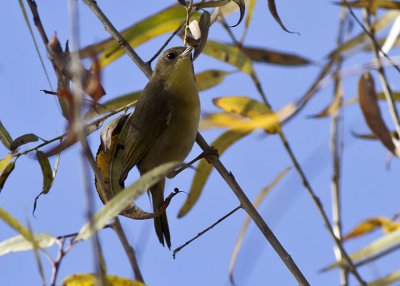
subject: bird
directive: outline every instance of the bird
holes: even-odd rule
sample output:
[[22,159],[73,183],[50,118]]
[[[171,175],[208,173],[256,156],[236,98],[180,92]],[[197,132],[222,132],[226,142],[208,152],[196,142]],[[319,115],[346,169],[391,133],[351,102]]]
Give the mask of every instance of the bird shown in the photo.
[[[121,121],[126,131],[123,143],[123,156],[119,156],[123,162],[117,163],[121,166],[119,173],[119,184],[122,185],[131,169],[136,166],[141,176],[161,164],[173,161],[183,162],[193,147],[197,134],[200,116],[200,101],[193,66],[191,48],[179,47],[174,47],[163,52],[156,65],[151,77],[140,96],[133,112]],[[166,244],[170,250],[171,244],[171,238],[166,211],[154,218],[155,231],[159,240],[162,245]],[[165,178],[149,188],[154,212],[158,212],[164,203]]]

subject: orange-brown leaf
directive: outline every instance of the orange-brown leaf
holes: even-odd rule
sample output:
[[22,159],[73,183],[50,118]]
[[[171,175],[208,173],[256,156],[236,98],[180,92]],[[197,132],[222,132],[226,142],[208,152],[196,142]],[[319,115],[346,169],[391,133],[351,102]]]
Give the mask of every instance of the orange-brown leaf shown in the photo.
[[400,229],[400,223],[391,221],[390,219],[383,217],[374,217],[369,219],[362,222],[358,225],[352,230],[343,237],[343,241],[349,240],[349,239],[361,236],[371,232],[377,229],[377,228],[381,228],[386,232],[391,232]]
[[398,152],[395,145],[390,132],[382,118],[381,112],[379,107],[378,102],[377,94],[375,88],[375,84],[373,78],[369,72],[365,72],[360,78],[358,84],[359,101],[362,112],[367,124],[373,133],[378,136],[383,145],[392,153],[398,156]]

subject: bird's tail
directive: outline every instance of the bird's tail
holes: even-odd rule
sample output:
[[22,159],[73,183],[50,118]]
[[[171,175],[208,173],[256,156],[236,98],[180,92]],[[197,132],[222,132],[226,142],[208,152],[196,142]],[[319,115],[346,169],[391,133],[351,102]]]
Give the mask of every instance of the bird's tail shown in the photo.
[[[168,223],[166,211],[154,219],[154,224],[156,233],[161,244],[164,245],[164,240],[169,249],[171,246],[170,237],[170,233]],[[155,213],[163,206],[164,200],[164,192],[165,180],[163,180],[158,183],[152,187],[150,189],[153,205],[153,209]]]

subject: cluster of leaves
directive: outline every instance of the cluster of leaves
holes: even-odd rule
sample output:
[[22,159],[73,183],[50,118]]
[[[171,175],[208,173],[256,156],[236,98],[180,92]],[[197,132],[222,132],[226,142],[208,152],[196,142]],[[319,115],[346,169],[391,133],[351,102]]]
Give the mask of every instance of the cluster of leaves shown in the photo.
[[[160,35],[174,32],[195,48],[195,58],[201,53],[231,65],[258,83],[256,72],[254,68],[254,63],[264,63],[289,66],[303,66],[313,64],[311,60],[291,53],[270,50],[263,47],[254,47],[244,44],[246,35],[257,0],[216,0],[197,3],[181,1],[140,21],[120,32],[133,49]],[[382,43],[384,39],[378,39],[372,34],[365,31],[343,42],[326,57],[327,61],[316,79],[304,95],[294,102],[290,102],[279,110],[274,110],[263,100],[259,101],[247,96],[229,96],[213,99],[215,106],[221,109],[220,113],[207,115],[201,123],[202,128],[222,127],[228,129],[212,143],[221,155],[231,146],[258,128],[271,135],[281,132],[282,125],[297,114],[311,99],[330,76],[338,76],[333,70],[334,63],[347,59],[356,51],[364,50],[373,51],[377,49],[375,43]],[[64,115],[68,120],[69,128],[63,136],[47,141],[33,134],[26,134],[13,140],[4,126],[0,122],[0,138],[3,144],[10,152],[0,163],[0,191],[13,170],[18,157],[35,151],[43,174],[43,188],[41,194],[47,194],[57,173],[58,159],[53,170],[47,156],[58,154],[79,140],[78,136],[73,129],[75,112],[72,92],[64,86],[58,86],[56,94],[62,104]],[[123,48],[110,38],[79,50],[79,57],[86,58],[97,55],[91,72],[82,66],[78,67],[82,72],[76,83],[90,98],[93,104],[85,113],[85,120],[97,119],[85,125],[84,132],[86,136],[99,129],[107,118],[134,105],[140,95],[141,90],[122,95],[99,104],[99,100],[105,93],[101,86],[100,71],[124,54]],[[365,120],[374,135],[359,136],[362,138],[377,138],[393,155],[400,156],[397,147],[398,132],[390,132],[383,120],[378,101],[387,98],[382,93],[376,92],[372,74],[363,71],[360,76],[358,98]],[[108,222],[127,207],[127,203],[133,200],[177,165],[173,163],[159,168],[148,175],[143,177],[110,200],[94,217],[92,224],[85,224],[71,242],[72,244],[90,237],[95,232],[105,227]],[[350,256],[355,261],[360,261],[397,246],[399,233],[397,223],[380,218],[367,221],[344,237],[349,238],[364,234],[380,226],[391,232]],[[42,249],[57,243],[59,239],[47,234],[33,234],[20,225],[1,208],[0,217],[18,231],[21,235],[0,243],[0,254],[31,249]],[[398,3],[391,1],[361,1],[347,2],[339,2],[347,8],[363,8],[373,15],[380,7],[389,10],[369,25],[375,33],[385,28],[398,17]],[[232,44],[208,39],[208,30],[216,19],[228,30],[224,17],[239,9],[240,16],[236,25],[245,19],[245,28],[240,41],[232,37]],[[202,159],[197,167],[188,196],[177,216],[182,217],[188,213],[197,202],[212,171],[211,165]],[[65,82],[75,81],[72,59],[68,49],[62,50],[57,38],[53,37],[47,45],[50,59]],[[233,71],[210,69],[196,75],[199,92],[220,85]],[[313,117],[322,118],[336,115],[343,108],[341,92],[337,92],[328,106]],[[93,285],[95,276],[76,276],[65,280],[64,285],[73,285],[82,279],[86,281],[84,285]],[[280,18],[273,0],[268,0],[269,11],[282,28],[289,32]],[[258,205],[275,183],[287,173],[285,169],[274,182],[261,192],[255,203]],[[244,233],[249,221],[246,221],[235,249],[231,265],[231,273]],[[31,149],[17,151],[22,146],[42,139],[43,143]],[[61,139],[60,144],[45,152],[38,150],[47,144]],[[344,266],[346,261],[342,260],[330,265],[327,269]],[[109,276],[110,284],[120,285]],[[215,8],[211,14],[203,9]],[[396,93],[391,93],[392,99],[397,100]],[[247,5],[247,14],[245,18],[245,9]]]

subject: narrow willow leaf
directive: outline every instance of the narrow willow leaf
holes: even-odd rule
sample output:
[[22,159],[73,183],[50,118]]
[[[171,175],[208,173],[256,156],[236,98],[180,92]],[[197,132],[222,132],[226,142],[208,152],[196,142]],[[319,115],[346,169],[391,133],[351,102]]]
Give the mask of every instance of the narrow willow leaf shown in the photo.
[[95,117],[95,116],[104,114],[108,112],[112,112],[117,110],[126,106],[133,106],[137,101],[142,91],[135,91],[130,93],[124,94],[108,101],[102,104],[98,104],[94,107],[89,110],[85,115],[85,118],[88,119]]
[[7,223],[9,226],[15,230],[20,234],[26,239],[32,242],[33,240],[30,234],[29,230],[19,223],[19,221],[9,214],[7,211],[0,207],[0,219]]
[[400,223],[398,222],[394,222],[388,218],[384,217],[374,217],[364,221],[359,224],[343,237],[343,241],[344,241],[357,237],[367,234],[377,229],[377,228],[381,228],[386,232],[391,232],[400,229]]
[[268,0],[268,7],[271,14],[274,18],[276,22],[280,25],[283,30],[289,33],[295,33],[290,31],[285,27],[285,26],[279,16],[277,10],[275,3],[275,0]]
[[[98,274],[77,274],[68,277],[63,280],[62,286],[94,286],[99,285],[100,277]],[[107,286],[146,286],[143,283],[112,275],[106,275],[105,279]]]
[[400,271],[396,271],[392,273],[376,280],[369,282],[368,281],[368,286],[386,286],[391,285],[395,282],[400,280]]
[[[202,159],[197,166],[196,170],[191,186],[189,193],[186,200],[178,213],[178,218],[182,217],[188,213],[196,203],[198,200],[213,168],[214,167],[204,159]],[[215,140],[210,145],[217,149],[220,156],[233,144],[246,136],[252,132],[241,132],[230,130],[224,133]]]
[[[32,243],[21,235],[16,236],[0,242],[0,256],[5,255],[11,253],[25,251],[34,249]],[[42,233],[33,234],[33,239],[37,242],[38,248],[42,249],[44,248],[51,247],[58,239],[48,234]]]
[[229,45],[210,40],[207,42],[203,52],[204,53],[219,60],[227,63],[237,67],[245,73],[250,74],[253,72],[253,67],[251,59],[243,52],[239,48]]
[[225,78],[225,77],[230,73],[225,71],[219,70],[206,70],[206,71],[196,74],[196,78],[197,86],[198,90],[201,91],[214,87],[222,83]]
[[300,66],[312,64],[310,60],[300,56],[293,54],[277,51],[270,50],[262,48],[243,46],[242,50],[250,59],[256,62],[261,62],[279,65],[290,66]]
[[[379,253],[393,246],[398,244],[400,240],[400,229],[375,240],[371,243],[365,247],[349,255],[350,258],[355,262],[357,261]],[[327,271],[341,266],[346,265],[347,262],[343,260],[340,260],[324,268],[322,271]]]
[[377,1],[365,0],[357,0],[359,1],[355,1],[349,2],[350,1],[342,2],[335,2],[335,4],[342,6],[356,8],[365,8],[369,10],[373,13],[375,14],[378,8],[394,10],[400,10],[400,2],[396,1],[391,1],[381,0]]
[[44,153],[40,151],[37,151],[36,154],[39,162],[43,177],[42,193],[47,194],[50,189],[53,182],[53,173],[49,160],[45,155],[44,157]]
[[[110,220],[114,218],[122,212],[129,206],[130,202],[138,197],[156,183],[162,179],[175,168],[180,164],[176,162],[171,162],[159,166],[140,177],[140,179],[128,187],[117,194],[98,212],[95,215],[92,223],[94,232],[103,228]],[[91,224],[88,221],[81,229],[75,240],[83,240],[87,239],[93,235]]]
[[245,26],[240,42],[243,43],[247,34],[248,29],[250,25],[251,20],[253,15],[254,8],[256,3],[256,0],[249,0],[248,6],[248,10],[247,15],[245,22]]
[[10,150],[10,146],[12,142],[12,139],[9,133],[4,126],[0,120],[0,140],[6,148]]
[[[242,244],[244,236],[247,230],[250,223],[250,218],[251,217],[247,216],[243,225],[242,226],[231,257],[229,269],[229,276],[232,283],[232,285],[234,281],[233,276],[233,271],[236,263],[237,257],[238,254]],[[278,174],[273,181],[260,192],[254,201],[253,204],[255,208],[258,208],[259,206],[266,196],[280,181],[290,170],[292,168],[288,167],[287,167]]]
[[[127,40],[132,48],[134,48],[160,35],[176,30],[183,22],[186,18],[186,10],[182,5],[176,4],[152,15],[139,22],[132,25],[121,32],[122,36]],[[94,54],[103,53],[99,58],[99,62],[100,68],[103,68],[123,55],[125,53],[114,39],[110,38],[94,45],[89,46],[81,51],[80,53],[84,58]],[[194,19],[198,19],[199,15],[195,14],[190,18]]]
[[39,138],[37,135],[30,133],[29,134],[25,134],[21,136],[18,137],[11,142],[10,147],[11,150],[15,150],[19,147],[23,145],[29,143],[36,142],[40,139]]
[[251,131],[260,128],[266,130],[273,130],[280,127],[282,122],[286,121],[289,118],[297,111],[298,104],[294,103],[289,103],[278,111],[270,114],[262,115],[255,117],[250,120],[234,113],[218,113],[209,115],[204,118],[201,122],[201,128],[214,128],[218,127],[229,128],[241,131]]
[[53,172],[48,158],[43,152],[38,150],[36,153],[38,161],[39,162],[43,178],[42,191],[35,197],[34,202],[33,211],[32,213],[34,214],[36,210],[38,200],[41,195],[46,194],[48,193],[53,183],[54,179]]
[[[347,52],[358,46],[368,40],[369,40],[369,36],[365,33],[363,32],[348,40],[338,47],[327,56],[331,58],[336,58],[337,56],[342,55],[346,52]],[[376,33],[383,29],[393,21],[395,20],[400,13],[399,11],[390,11],[386,13],[379,19],[379,20],[374,23],[374,29]]]
[[373,133],[377,135],[382,143],[389,151],[398,156],[398,152],[392,138],[391,134],[383,120],[379,106],[375,89],[375,84],[373,78],[369,72],[365,72],[359,79],[358,88],[358,94],[360,106],[365,120],[370,129]]
[[204,11],[201,15],[199,23],[200,34],[200,38],[197,46],[195,47],[193,56],[193,60],[195,60],[200,54],[204,48],[206,44],[208,38],[208,34],[210,23],[210,14],[206,11]]
[[0,174],[2,173],[10,162],[12,158],[12,156],[14,155],[10,154],[8,155],[4,158],[1,160],[0,161]]
[[11,173],[14,170],[15,166],[15,162],[17,161],[10,161],[5,167],[0,174],[0,192],[1,192],[3,188],[6,181]]

